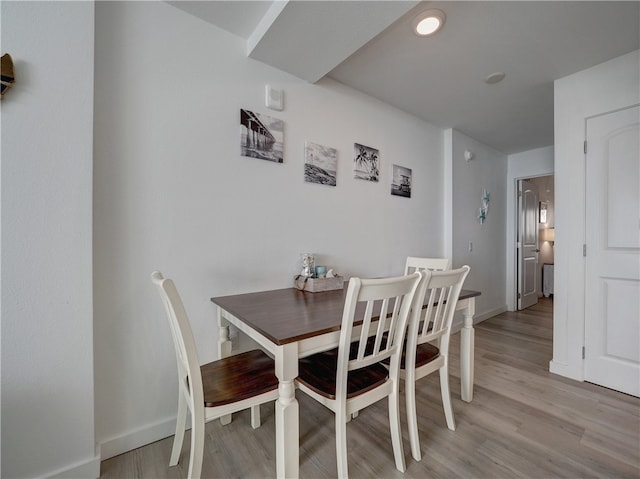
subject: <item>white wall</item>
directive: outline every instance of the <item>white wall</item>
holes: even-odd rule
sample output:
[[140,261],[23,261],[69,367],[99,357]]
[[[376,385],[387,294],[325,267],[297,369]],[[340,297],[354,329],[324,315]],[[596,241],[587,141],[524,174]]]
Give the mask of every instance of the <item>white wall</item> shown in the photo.
[[515,245],[517,240],[517,181],[523,179],[554,174],[554,146],[548,146],[510,155],[508,159],[508,164],[506,185],[507,207],[506,219],[507,225],[507,237],[506,260],[507,264],[506,279],[506,290],[508,310],[512,311],[517,310],[517,254]]
[[13,2],[1,1],[2,53],[9,52],[14,59],[16,83],[1,102],[1,153],[2,159],[1,192],[2,249],[1,296],[1,370],[2,478],[53,477],[98,477],[99,459],[95,453],[94,430],[92,296],[92,154],[94,11],[93,2]]
[[[103,2],[96,5],[95,181],[94,278],[95,291],[96,427],[104,458],[171,433],[176,412],[175,359],[160,301],[148,278],[152,270],[159,269],[176,280],[192,322],[202,362],[216,358],[217,333],[211,296],[290,286],[299,268],[299,253],[310,252],[345,275],[375,276],[401,273],[406,255],[443,255],[443,131],[331,80],[312,85],[246,57],[244,41],[162,2]],[[285,162],[278,164],[239,156],[239,110],[241,106],[285,121]],[[303,182],[303,147],[306,139],[339,149],[336,188]],[[355,141],[380,149],[382,178],[379,184],[353,179],[351,160]],[[412,199],[390,196],[390,170],[393,162],[413,169]],[[265,82],[285,91],[285,111],[273,113],[263,107]],[[494,222],[502,216],[498,190]],[[479,206],[480,196],[474,191],[471,212]]]
[[[452,256],[454,268],[468,263],[471,269],[464,288],[480,290],[483,294],[476,301],[478,313],[474,320],[479,321],[500,313],[506,310],[505,285],[506,212],[507,202],[505,179],[507,172],[507,156],[453,129],[448,135],[452,143],[449,149],[452,157],[447,159],[447,168],[451,168],[453,181],[452,196]],[[483,189],[490,194],[489,212],[483,225],[479,222],[478,212],[482,204]],[[467,163],[464,157],[465,150],[473,152],[473,159]],[[471,241],[472,251],[468,250]]]
[[585,122],[588,117],[640,103],[640,51],[635,51],[573,75],[557,80],[554,87],[555,101],[555,154],[557,158],[555,172],[556,226],[555,259],[554,339],[553,359],[550,364],[550,371],[582,381],[583,371],[582,349],[584,334],[584,258],[582,254],[584,239],[585,194],[584,187],[585,178],[583,144],[585,137]]

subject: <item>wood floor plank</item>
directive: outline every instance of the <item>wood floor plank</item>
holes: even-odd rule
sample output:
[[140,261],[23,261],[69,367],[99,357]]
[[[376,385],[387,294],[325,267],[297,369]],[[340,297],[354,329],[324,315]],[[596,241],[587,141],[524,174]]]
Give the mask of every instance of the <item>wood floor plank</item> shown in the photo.
[[[543,299],[538,305],[521,312],[505,312],[476,325],[475,376],[474,400],[471,404],[460,400],[459,365],[459,333],[452,337],[450,363],[452,401],[457,427],[455,432],[447,429],[441,402],[437,374],[417,382],[418,423],[423,459],[419,463],[412,460],[402,401],[403,435],[407,469],[404,475],[395,469],[388,425],[387,401],[381,401],[362,411],[347,427],[350,477],[355,478],[529,478],[619,478],[640,479],[640,399],[588,383],[578,382],[550,373],[548,369],[552,354],[552,299]],[[204,478],[275,478],[275,421],[273,405],[263,405],[261,429],[252,430],[248,410],[235,414],[232,424],[222,427],[218,421],[207,424],[203,473]],[[329,478],[336,477],[334,415],[303,394],[297,391],[300,413],[300,475],[304,478]],[[102,462],[102,478],[176,479],[186,477],[189,446],[187,433],[179,466],[168,468],[172,437]]]

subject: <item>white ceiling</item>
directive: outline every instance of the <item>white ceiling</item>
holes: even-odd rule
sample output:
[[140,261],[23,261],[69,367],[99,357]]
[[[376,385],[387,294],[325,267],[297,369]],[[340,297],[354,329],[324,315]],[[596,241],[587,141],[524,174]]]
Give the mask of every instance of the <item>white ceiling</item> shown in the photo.
[[[169,3],[247,40],[247,55],[310,82],[316,82],[325,75],[386,102],[442,128],[454,128],[506,154],[518,152],[553,144],[553,81],[640,48],[640,1],[613,2],[525,1],[468,2],[366,1],[315,1],[301,0],[279,1],[183,1]],[[430,38],[419,38],[409,29],[416,14],[428,8],[439,8],[447,14],[443,31]],[[483,78],[497,71],[506,72],[506,79],[495,85],[487,85]]]

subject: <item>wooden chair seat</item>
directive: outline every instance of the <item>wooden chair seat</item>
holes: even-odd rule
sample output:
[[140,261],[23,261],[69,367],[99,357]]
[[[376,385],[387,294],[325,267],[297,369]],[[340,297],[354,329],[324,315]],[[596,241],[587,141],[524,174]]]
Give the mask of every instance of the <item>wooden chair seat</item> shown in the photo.
[[278,388],[278,380],[275,374],[274,361],[261,350],[253,350],[247,352],[221,359],[201,366],[201,371],[203,386],[204,406],[208,408],[234,403]]
[[[423,366],[440,357],[440,349],[429,343],[418,344],[416,351],[416,367]],[[407,354],[407,342],[405,338],[404,346],[402,349],[402,354],[400,357],[400,369],[406,369],[405,365]],[[389,360],[385,359],[382,363],[389,364]],[[371,347],[373,347],[373,341],[371,341]],[[369,347],[368,343],[366,347]]]
[[[298,381],[317,393],[329,399],[335,399],[336,387],[335,379],[338,365],[338,348],[313,355],[300,360]],[[377,362],[376,364],[354,371],[349,372],[347,378],[347,398],[351,398],[373,389],[384,383],[389,378],[388,369]],[[351,358],[355,358],[355,354],[351,354]]]
[[[440,350],[435,346],[429,343],[419,344],[416,350],[416,360],[415,364],[417,368],[418,367],[425,365],[431,362],[440,357]],[[406,347],[403,350],[401,361],[401,369],[405,369]]]

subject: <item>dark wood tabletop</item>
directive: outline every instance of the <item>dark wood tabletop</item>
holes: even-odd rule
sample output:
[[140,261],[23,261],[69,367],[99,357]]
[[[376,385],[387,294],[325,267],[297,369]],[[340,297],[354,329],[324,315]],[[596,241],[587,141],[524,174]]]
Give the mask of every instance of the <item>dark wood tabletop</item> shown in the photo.
[[[275,344],[281,345],[340,330],[346,290],[346,284],[344,289],[313,293],[291,288],[210,298],[212,302],[237,318],[267,338]],[[464,299],[479,296],[480,291],[462,290],[459,299]]]

